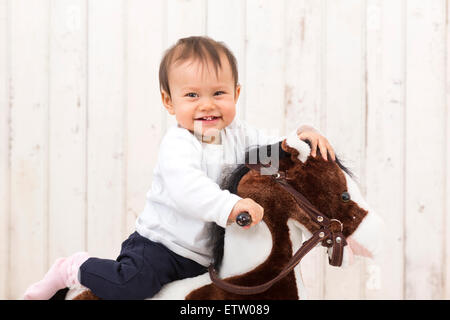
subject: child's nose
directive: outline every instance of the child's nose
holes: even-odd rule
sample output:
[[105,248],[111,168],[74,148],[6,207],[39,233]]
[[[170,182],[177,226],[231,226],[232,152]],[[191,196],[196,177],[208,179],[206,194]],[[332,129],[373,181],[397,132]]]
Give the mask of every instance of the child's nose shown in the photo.
[[214,99],[209,98],[205,98],[200,104],[200,110],[210,110],[215,108],[215,104],[213,100]]

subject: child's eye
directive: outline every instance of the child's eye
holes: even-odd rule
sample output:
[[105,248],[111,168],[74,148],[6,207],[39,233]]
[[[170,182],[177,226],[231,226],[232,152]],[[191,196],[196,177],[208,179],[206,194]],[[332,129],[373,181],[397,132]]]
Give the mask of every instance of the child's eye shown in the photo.
[[190,92],[191,93],[187,93],[185,96],[189,97],[194,98],[198,96],[196,93]]
[[218,91],[214,93],[216,94],[214,95],[218,95],[225,94],[225,92],[223,91]]

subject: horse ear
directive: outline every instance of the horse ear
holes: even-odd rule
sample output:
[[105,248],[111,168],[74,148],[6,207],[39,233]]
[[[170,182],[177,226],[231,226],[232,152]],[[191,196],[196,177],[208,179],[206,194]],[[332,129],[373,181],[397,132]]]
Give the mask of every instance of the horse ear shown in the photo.
[[296,131],[294,131],[286,137],[286,139],[282,142],[281,146],[283,150],[291,154],[291,158],[293,162],[299,160],[303,163],[305,163],[311,152],[311,149],[309,145],[298,137]]

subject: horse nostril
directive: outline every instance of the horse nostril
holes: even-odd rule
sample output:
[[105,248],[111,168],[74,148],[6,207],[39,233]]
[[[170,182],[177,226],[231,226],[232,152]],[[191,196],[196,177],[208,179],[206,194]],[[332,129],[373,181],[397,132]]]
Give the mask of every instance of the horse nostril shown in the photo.
[[341,195],[341,199],[345,202],[351,201],[350,200],[350,196],[348,192],[343,192]]

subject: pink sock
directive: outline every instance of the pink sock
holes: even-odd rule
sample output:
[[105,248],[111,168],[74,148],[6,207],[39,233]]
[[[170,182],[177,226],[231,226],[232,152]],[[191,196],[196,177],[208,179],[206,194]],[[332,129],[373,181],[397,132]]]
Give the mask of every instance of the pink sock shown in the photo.
[[78,252],[69,257],[57,259],[46,274],[43,279],[29,287],[24,294],[24,300],[43,300],[51,298],[58,290],[68,287],[72,287],[77,284],[79,284],[78,279],[78,272],[79,268],[90,256],[85,252]]

